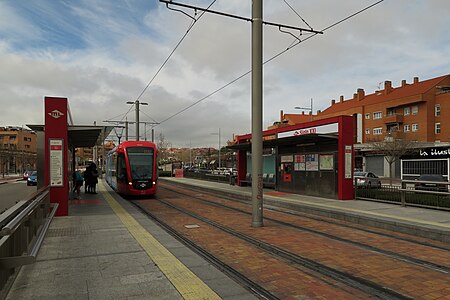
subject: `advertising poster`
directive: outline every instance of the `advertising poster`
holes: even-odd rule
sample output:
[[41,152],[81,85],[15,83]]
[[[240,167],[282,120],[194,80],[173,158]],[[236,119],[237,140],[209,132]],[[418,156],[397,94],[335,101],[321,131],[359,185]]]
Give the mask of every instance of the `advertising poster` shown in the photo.
[[63,139],[49,139],[50,146],[50,164],[49,168],[50,178],[50,186],[55,187],[64,185],[63,178],[63,166],[64,168],[63,159]]
[[294,170],[297,171],[305,171],[306,166],[305,161],[305,155],[295,155],[294,158]]
[[321,154],[320,157],[320,170],[333,170],[334,168],[334,158],[333,154]]
[[281,163],[292,163],[293,161],[293,155],[282,155],[281,158]]
[[308,154],[305,156],[306,160],[306,171],[318,171],[319,169],[319,167],[318,154]]

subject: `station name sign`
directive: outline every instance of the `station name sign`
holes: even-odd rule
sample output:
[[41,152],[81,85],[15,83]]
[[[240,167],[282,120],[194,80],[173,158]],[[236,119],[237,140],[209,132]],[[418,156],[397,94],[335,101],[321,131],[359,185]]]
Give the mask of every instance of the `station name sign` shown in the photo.
[[337,133],[338,131],[338,123],[333,123],[329,124],[320,126],[305,128],[278,133],[278,138],[284,138],[302,135],[311,134],[324,134]]

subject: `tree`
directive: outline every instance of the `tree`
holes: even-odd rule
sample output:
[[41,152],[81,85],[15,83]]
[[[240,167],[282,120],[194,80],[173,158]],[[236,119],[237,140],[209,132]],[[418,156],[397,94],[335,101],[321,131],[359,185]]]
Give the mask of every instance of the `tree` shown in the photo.
[[416,144],[417,143],[407,139],[403,136],[400,138],[396,138],[390,133],[388,133],[383,141],[375,141],[369,142],[369,147],[375,151],[383,154],[385,159],[389,165],[389,184],[392,185],[392,167],[395,162],[400,159],[400,157],[411,152]]
[[156,143],[159,151],[160,163],[160,164],[164,164],[168,160],[169,148],[173,147],[172,146],[171,142],[167,141],[164,136],[162,132],[158,134]]

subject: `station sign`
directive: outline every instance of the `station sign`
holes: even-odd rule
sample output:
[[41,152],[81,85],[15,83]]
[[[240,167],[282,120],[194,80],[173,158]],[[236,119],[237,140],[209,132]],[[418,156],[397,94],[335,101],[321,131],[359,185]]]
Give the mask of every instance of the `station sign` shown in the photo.
[[324,134],[337,133],[338,131],[338,123],[333,123],[329,124],[313,127],[298,129],[285,132],[278,133],[278,138],[284,138],[302,135],[311,134]]

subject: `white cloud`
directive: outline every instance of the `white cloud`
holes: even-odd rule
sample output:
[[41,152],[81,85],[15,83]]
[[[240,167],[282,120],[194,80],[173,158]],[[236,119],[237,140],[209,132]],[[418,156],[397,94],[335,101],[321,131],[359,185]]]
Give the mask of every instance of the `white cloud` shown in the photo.
[[[68,97],[75,122],[81,124],[100,123],[104,120],[121,118],[131,107],[124,102],[136,99],[187,30],[191,20],[182,14],[166,9],[164,5],[137,1],[130,1],[115,5],[103,1],[67,2],[63,15],[58,10],[58,4],[49,0],[31,4],[30,9],[24,10],[11,0],[0,2],[0,102],[5,109],[0,112],[1,125],[20,125],[30,123],[41,123],[43,118],[43,96],[50,95]],[[350,98],[357,88],[364,88],[368,94],[375,90],[379,82],[391,79],[395,87],[403,79],[410,81],[415,76],[425,79],[449,74],[450,38],[446,32],[450,4],[447,0],[412,1],[401,0],[384,2],[369,10],[300,44],[264,66],[264,127],[279,119],[279,110],[295,113],[294,106],[308,107],[313,97],[315,110],[325,109],[332,99],[338,99],[340,95]],[[141,121],[162,121],[194,103],[248,71],[251,65],[251,23],[209,14],[205,14],[195,25],[140,100],[148,102],[150,106],[142,106]],[[210,135],[221,128],[223,143],[235,133],[241,134],[250,132],[251,78],[247,76],[173,118],[156,127],[156,132],[162,132],[174,146],[212,146],[217,144],[217,136]],[[342,2],[323,0],[319,1],[288,2],[306,21],[318,31],[374,2],[354,0]],[[307,27],[294,12],[281,1],[270,0],[264,3],[264,16],[269,21],[303,27]],[[266,60],[287,48],[294,39],[272,27],[264,26],[264,56]],[[251,17],[250,1],[232,0],[216,2],[211,9]],[[211,1],[190,1],[183,2],[206,7]],[[134,120],[134,110],[128,114],[128,120]]]

